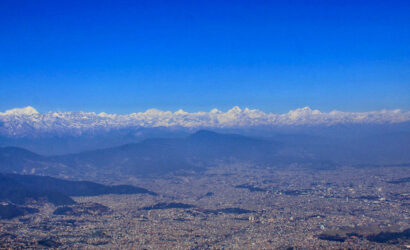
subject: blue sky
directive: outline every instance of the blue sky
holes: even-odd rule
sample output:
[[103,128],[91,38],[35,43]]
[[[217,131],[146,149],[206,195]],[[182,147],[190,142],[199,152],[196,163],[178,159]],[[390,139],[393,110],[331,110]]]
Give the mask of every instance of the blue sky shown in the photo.
[[0,111],[30,105],[43,112],[52,110],[126,113],[154,108],[174,111],[181,108],[188,111],[209,110],[215,107],[224,110],[236,105],[272,112],[286,112],[291,109],[307,106],[324,111],[336,109],[346,111],[364,111],[386,109],[410,109],[410,1],[291,1],[40,1],[5,1],[0,1]]

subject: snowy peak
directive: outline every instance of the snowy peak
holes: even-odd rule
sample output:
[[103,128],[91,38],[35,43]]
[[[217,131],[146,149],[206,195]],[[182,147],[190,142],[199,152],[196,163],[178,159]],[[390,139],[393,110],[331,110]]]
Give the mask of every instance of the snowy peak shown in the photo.
[[16,108],[9,110],[8,110],[3,113],[0,112],[0,115],[20,115],[18,116],[25,115],[36,115],[40,113],[37,110],[30,106],[26,106],[28,107],[20,108]]
[[242,112],[241,108],[237,106],[235,106],[226,113],[236,113],[237,114]]
[[297,108],[299,109],[289,111],[288,114],[291,119],[296,119],[306,117],[308,117],[312,115],[318,115],[322,113],[318,110],[313,110],[309,107],[305,107],[303,108]]
[[188,112],[181,110],[175,112],[150,109],[144,112],[133,113],[128,115],[87,112],[59,112],[39,113],[33,107],[17,108],[0,113],[0,135],[13,136],[23,136],[40,133],[74,134],[78,135],[87,131],[119,129],[133,127],[141,128],[160,127],[208,128],[230,128],[266,126],[295,126],[306,125],[310,126],[321,125],[329,126],[339,124],[347,124],[394,123],[410,121],[410,112],[398,110],[386,110],[366,112],[351,112],[333,111],[326,113],[306,107],[293,110],[283,114],[267,113],[256,109],[242,108],[236,106],[225,112],[215,109],[205,112]]

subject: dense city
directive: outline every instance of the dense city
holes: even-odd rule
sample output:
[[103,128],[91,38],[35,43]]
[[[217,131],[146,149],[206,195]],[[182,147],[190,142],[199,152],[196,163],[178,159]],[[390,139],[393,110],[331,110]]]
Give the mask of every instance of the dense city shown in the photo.
[[291,249],[344,248],[402,249],[410,247],[410,187],[410,179],[408,175],[408,166],[346,167],[330,170],[313,171],[295,164],[285,168],[249,166],[242,164],[213,167],[201,173],[189,172],[177,174],[169,174],[160,178],[130,178],[124,183],[142,187],[159,194],[106,195],[87,197],[73,197],[78,204],[57,207],[49,203],[31,204],[32,208],[38,208],[39,212],[7,220],[1,220],[0,229],[0,244],[5,248],[42,248],[46,247],[59,248],[126,248],[149,249],[201,249],[205,248],[224,249]]

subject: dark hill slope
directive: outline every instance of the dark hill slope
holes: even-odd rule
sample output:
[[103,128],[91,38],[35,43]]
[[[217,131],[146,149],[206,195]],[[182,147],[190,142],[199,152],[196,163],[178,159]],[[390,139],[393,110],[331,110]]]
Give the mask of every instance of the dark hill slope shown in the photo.
[[144,193],[154,195],[156,194],[143,188],[142,188],[125,185],[115,186],[108,186],[91,182],[81,181],[72,181],[62,180],[50,177],[42,176],[7,174],[0,174],[0,200],[10,202],[17,204],[23,204],[29,200],[34,200],[38,201],[43,199],[56,205],[66,205],[76,203],[68,196],[91,196],[107,194],[133,194]]
[[20,173],[25,171],[25,169],[30,169],[43,167],[45,162],[46,165],[48,160],[47,158],[24,149],[15,147],[4,147],[0,149],[0,172],[15,172]]
[[186,144],[188,153],[197,157],[205,159],[209,158],[212,159],[223,159],[234,158],[239,160],[248,161],[264,162],[272,159],[279,147],[278,143],[270,141],[254,138],[233,134],[220,134],[204,130],[202,130],[190,136],[184,141]]
[[0,200],[20,205],[24,204],[28,201],[35,201],[44,200],[54,204],[55,205],[61,205],[74,204],[75,202],[70,197],[59,192],[55,191],[51,189],[47,190],[39,187],[39,186],[34,187],[33,185],[29,186],[24,185],[24,182],[19,181],[12,178],[17,175],[10,175],[0,174]]
[[25,187],[39,192],[44,192],[53,191],[61,193],[68,196],[92,196],[108,194],[136,194],[143,193],[148,194],[155,195],[155,193],[143,188],[126,185],[119,185],[109,186],[87,181],[75,181],[63,180],[46,176],[25,175],[11,174],[3,174],[3,175],[21,184]]

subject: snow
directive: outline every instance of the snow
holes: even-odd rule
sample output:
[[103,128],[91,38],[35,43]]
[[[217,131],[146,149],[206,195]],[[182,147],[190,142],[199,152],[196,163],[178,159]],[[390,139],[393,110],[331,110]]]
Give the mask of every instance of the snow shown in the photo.
[[35,115],[40,113],[37,110],[30,106],[28,106],[24,108],[16,108],[9,110],[8,110],[3,113],[0,112],[0,115],[19,115],[17,116],[24,115]]
[[336,110],[326,113],[306,107],[293,110],[283,114],[268,113],[255,109],[246,108],[242,109],[236,106],[225,112],[215,109],[208,112],[196,112],[192,113],[181,110],[174,112],[155,109],[150,109],[144,112],[133,113],[128,115],[87,112],[51,112],[42,114],[32,107],[29,106],[24,108],[16,108],[0,113],[0,134],[12,136],[23,136],[31,133],[40,132],[55,132],[61,134],[69,132],[79,134],[86,131],[97,129],[102,129],[106,130],[119,128],[132,127],[175,127],[173,126],[192,128],[220,128],[266,126],[313,125],[324,125],[370,123],[394,123],[410,121],[410,112],[399,110],[387,110],[364,112],[344,112]]

